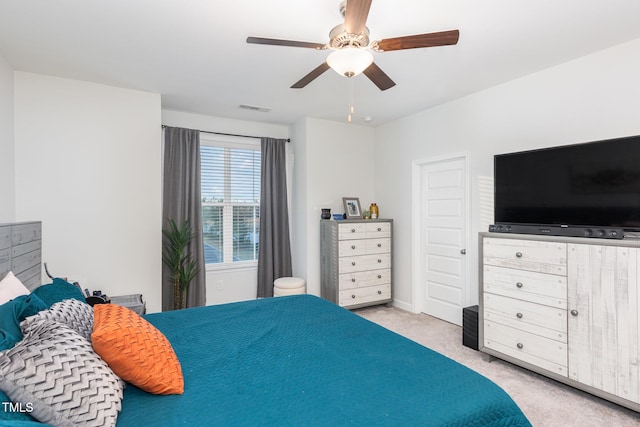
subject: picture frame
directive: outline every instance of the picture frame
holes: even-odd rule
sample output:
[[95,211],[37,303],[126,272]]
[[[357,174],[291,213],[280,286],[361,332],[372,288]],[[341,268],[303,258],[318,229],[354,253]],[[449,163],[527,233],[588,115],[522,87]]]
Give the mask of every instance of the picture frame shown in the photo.
[[346,219],[362,219],[362,211],[360,203],[359,198],[355,197],[343,197],[343,204],[345,212]]

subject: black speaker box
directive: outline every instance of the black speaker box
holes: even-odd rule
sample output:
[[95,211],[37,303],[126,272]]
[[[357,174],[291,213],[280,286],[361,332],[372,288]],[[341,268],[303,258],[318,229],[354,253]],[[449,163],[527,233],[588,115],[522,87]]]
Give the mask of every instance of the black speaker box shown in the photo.
[[478,342],[478,313],[479,305],[463,308],[463,345],[472,349],[477,350],[479,349]]
[[560,236],[611,239],[624,239],[624,229],[620,228],[602,227],[561,226],[541,225],[513,224],[493,224],[489,226],[489,232],[523,234]]

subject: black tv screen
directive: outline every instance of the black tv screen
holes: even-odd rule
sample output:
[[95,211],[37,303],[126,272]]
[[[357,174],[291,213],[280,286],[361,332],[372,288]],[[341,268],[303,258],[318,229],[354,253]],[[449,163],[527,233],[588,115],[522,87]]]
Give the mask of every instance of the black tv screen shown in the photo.
[[640,136],[616,139],[499,155],[494,156],[494,220],[496,224],[523,224],[600,227],[614,227],[640,231]]

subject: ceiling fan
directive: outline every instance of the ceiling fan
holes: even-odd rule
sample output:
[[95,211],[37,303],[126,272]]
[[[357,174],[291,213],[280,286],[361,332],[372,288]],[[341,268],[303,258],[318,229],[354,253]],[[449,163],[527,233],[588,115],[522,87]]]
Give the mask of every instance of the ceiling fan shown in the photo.
[[318,50],[332,49],[334,52],[330,54],[325,62],[306,75],[290,88],[303,88],[330,68],[347,77],[351,77],[363,73],[381,90],[386,90],[396,85],[394,81],[374,63],[371,51],[384,52],[407,49],[431,47],[457,44],[459,37],[459,30],[453,30],[391,38],[370,42],[368,29],[366,23],[372,0],[348,0],[340,3],[340,11],[344,18],[344,23],[333,28],[329,35],[330,40],[327,44],[257,37],[247,37],[247,43],[310,48]]

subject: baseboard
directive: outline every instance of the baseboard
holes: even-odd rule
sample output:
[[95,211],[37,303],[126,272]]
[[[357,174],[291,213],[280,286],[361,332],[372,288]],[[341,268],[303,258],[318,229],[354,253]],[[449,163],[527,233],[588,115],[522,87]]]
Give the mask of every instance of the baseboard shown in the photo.
[[392,303],[393,306],[402,310],[414,313],[413,309],[413,305],[409,303],[395,299],[394,299]]

